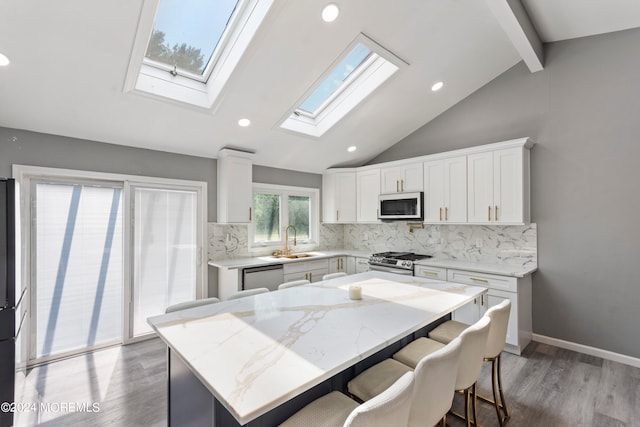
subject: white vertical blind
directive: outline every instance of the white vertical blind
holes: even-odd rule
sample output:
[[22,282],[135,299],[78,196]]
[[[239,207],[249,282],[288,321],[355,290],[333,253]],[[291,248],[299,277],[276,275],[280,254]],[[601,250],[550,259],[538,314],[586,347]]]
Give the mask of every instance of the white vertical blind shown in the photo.
[[134,200],[133,215],[133,337],[152,332],[145,319],[151,316],[162,314],[167,306],[196,298],[197,274],[197,221],[198,195],[196,191],[188,190],[174,190],[136,186],[132,188]]
[[122,188],[60,183],[36,183],[35,188],[35,198],[36,284],[35,288],[36,314],[36,357],[40,357],[81,350],[102,344],[121,341],[122,321],[123,249]]

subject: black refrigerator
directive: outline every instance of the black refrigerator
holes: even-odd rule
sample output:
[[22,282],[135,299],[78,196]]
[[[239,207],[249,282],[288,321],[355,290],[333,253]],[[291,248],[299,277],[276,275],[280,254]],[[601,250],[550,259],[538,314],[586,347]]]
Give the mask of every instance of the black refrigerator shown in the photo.
[[[17,308],[16,293],[20,299],[22,292],[16,292],[16,245],[15,246],[16,226],[15,180],[11,179],[0,178],[0,403],[6,402],[10,403],[14,401],[16,339],[21,321]],[[13,413],[0,411],[0,427],[13,426]]]

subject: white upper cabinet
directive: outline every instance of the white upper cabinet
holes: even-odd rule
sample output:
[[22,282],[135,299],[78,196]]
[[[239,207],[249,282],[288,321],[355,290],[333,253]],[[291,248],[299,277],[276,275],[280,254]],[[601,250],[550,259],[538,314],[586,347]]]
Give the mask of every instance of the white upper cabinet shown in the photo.
[[338,171],[328,170],[323,175],[323,222],[328,223],[352,223],[356,222],[356,171]]
[[382,193],[384,194],[402,192],[410,192],[423,191],[423,164],[421,163],[410,163],[399,166],[387,167],[381,169],[381,177]]
[[234,150],[224,149],[219,152],[217,164],[217,221],[220,223],[249,223],[252,219],[252,154]]
[[468,155],[468,222],[473,223],[520,224],[530,222],[529,203],[529,150],[522,146]]
[[380,169],[370,169],[356,172],[357,186],[356,192],[357,198],[357,222],[374,222],[378,221],[378,197],[380,193]]
[[424,187],[425,195],[424,222],[431,223],[465,223],[467,219],[467,156],[461,156],[439,160],[424,162]]

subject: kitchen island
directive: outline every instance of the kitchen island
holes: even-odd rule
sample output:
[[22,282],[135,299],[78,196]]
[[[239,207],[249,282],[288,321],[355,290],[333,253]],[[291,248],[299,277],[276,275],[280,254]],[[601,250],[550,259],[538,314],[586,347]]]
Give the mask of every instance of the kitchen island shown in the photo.
[[[148,322],[168,346],[169,395],[169,425],[256,426],[276,425],[310,401],[334,389],[341,389],[348,379],[413,339],[453,311],[486,292],[486,288],[379,272],[366,272],[328,281],[258,295],[153,317]],[[349,300],[349,285],[361,286],[362,300]]]

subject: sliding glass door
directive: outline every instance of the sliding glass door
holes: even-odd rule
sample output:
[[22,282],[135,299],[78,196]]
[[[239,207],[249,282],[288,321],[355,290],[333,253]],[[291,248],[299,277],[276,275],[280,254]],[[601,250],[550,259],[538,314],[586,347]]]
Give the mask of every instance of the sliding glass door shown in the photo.
[[32,351],[31,358],[44,359],[73,353],[122,341],[123,243],[123,189],[121,185],[71,182],[39,182],[35,181],[31,191],[34,210],[32,240],[35,267],[33,277],[36,286],[31,286],[32,298]]
[[151,329],[146,321],[148,317],[164,313],[166,306],[195,299],[197,287],[198,245],[198,193],[196,189],[180,188],[169,189],[145,186],[131,186],[133,200],[133,230],[132,234],[133,252],[133,263],[132,286],[133,292],[132,335],[135,337],[149,333]]
[[111,345],[136,341],[150,336],[152,331],[147,322],[148,317],[163,314],[167,306],[206,296],[206,263],[203,258],[206,235],[206,183],[201,182],[23,166],[14,166],[14,173],[21,185],[22,234],[25,238],[23,269],[27,273],[28,309],[24,329],[28,332],[27,365],[33,365]]

